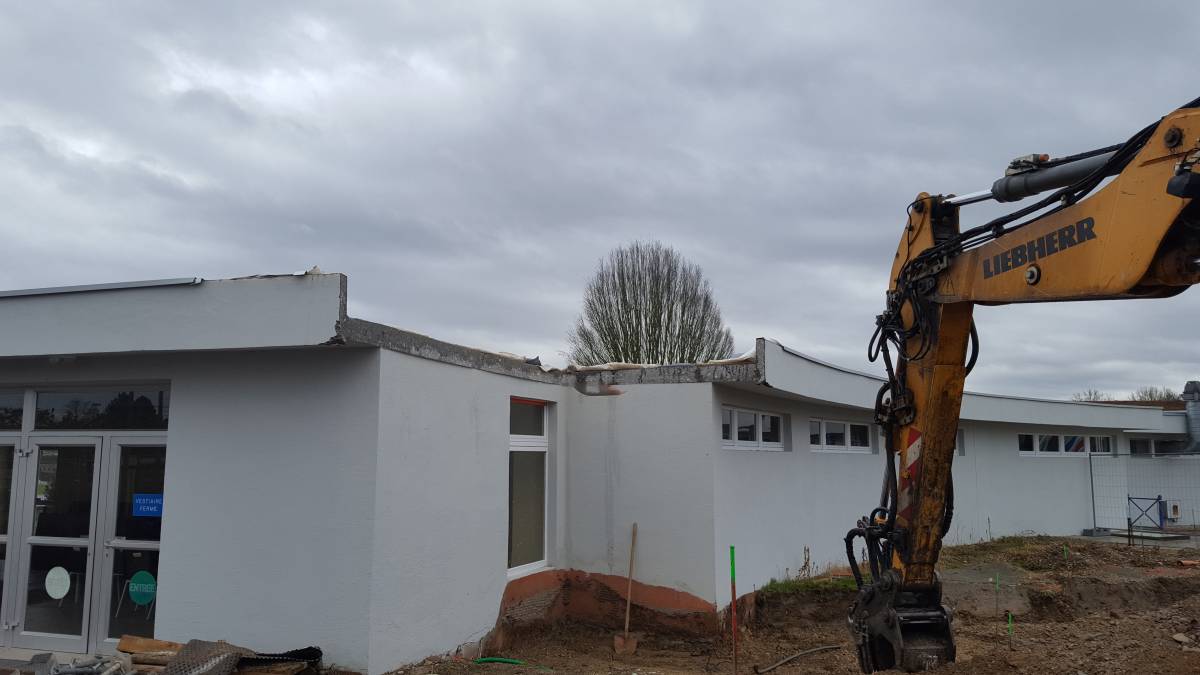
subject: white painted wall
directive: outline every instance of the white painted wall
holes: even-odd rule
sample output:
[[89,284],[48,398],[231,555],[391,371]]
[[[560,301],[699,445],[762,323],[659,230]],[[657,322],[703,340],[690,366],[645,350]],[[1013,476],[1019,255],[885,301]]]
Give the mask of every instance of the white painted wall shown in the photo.
[[550,514],[550,565],[562,565],[563,526],[553,516],[563,512],[561,488],[566,470],[564,436],[560,419],[562,402],[570,390],[561,386],[532,382],[382,351],[380,372],[378,482],[375,492],[374,548],[371,565],[369,613],[370,673],[382,673],[437,652],[451,651],[463,643],[480,639],[494,626],[507,577],[509,398],[515,396],[554,401],[548,463]]
[[716,531],[715,564],[718,594],[722,606],[729,602],[729,544],[737,547],[738,593],[749,592],[771,580],[794,574],[803,563],[806,545],[813,565],[845,565],[843,538],[858,517],[866,515],[878,502],[884,466],[881,455],[820,452],[808,448],[808,422],[813,416],[869,424],[872,416],[865,410],[816,405],[772,396],[757,395],[726,387],[718,387],[708,430],[715,448],[720,446],[720,405],[733,405],[783,414],[790,431],[790,450],[779,452],[721,448],[715,459]]
[[965,424],[967,452],[965,456],[955,458],[954,471],[956,512],[947,543],[966,543],[996,537],[1027,532],[1056,535],[1079,535],[1082,529],[1092,527],[1091,482],[1088,457],[1082,454],[1062,453],[1055,455],[1021,455],[1017,448],[1017,433],[1087,433],[1115,436],[1119,433],[1114,429],[987,423]]
[[197,285],[142,288],[0,298],[0,324],[5,327],[4,341],[0,342],[0,357],[180,350],[240,349],[318,345],[335,336],[337,321],[345,315],[342,274],[308,274],[304,275],[205,281]]
[[587,571],[625,576],[627,571],[631,526],[636,521],[639,527],[636,572],[638,582],[678,589],[712,602],[716,600],[711,562],[714,505],[712,457],[716,449],[711,433],[712,385],[706,384],[627,386],[619,396],[589,397],[571,391],[568,409],[567,443],[570,450],[567,476],[568,566]]
[[[713,442],[719,445],[720,405],[727,404],[783,414],[791,431],[789,452],[771,452],[722,448],[715,460],[715,561],[718,596],[724,606],[728,601],[728,545],[737,545],[739,593],[751,590],[773,579],[795,573],[803,562],[806,545],[814,565],[845,565],[843,537],[856,521],[878,504],[884,468],[881,454],[824,453],[808,446],[808,421],[814,417],[871,424],[872,416],[868,409],[826,405],[723,386],[716,386],[710,426]],[[1086,433],[1111,435],[1123,443],[1119,429],[963,422],[965,455],[955,455],[953,467],[956,509],[947,544],[964,543],[1028,531],[1050,534],[1075,534],[1092,525],[1091,479],[1086,456],[1019,456],[1016,433]]]
[[315,644],[326,649],[326,661],[359,670],[367,667],[368,603],[378,420],[378,358],[376,350],[329,349],[81,358],[53,365],[46,359],[3,360],[0,377],[8,384],[171,381],[171,402],[155,637],[167,639],[227,639],[259,650],[273,651]]

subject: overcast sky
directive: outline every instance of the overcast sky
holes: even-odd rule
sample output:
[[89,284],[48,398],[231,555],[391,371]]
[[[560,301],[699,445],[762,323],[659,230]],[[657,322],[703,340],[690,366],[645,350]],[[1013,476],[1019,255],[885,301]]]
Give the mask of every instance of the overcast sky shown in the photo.
[[[320,268],[350,275],[351,314],[463,344],[531,355],[559,365],[587,278],[609,248],[637,239],[663,241],[702,265],[742,352],[760,335],[842,365],[875,371],[864,356],[908,203],[918,191],[962,193],[988,187],[1012,157],[1033,152],[1063,154],[1115,143],[1200,93],[1196,53],[1200,16],[1192,4],[1074,2],[906,3],[479,2],[256,2],[7,3],[0,15],[0,289],[182,276],[225,277]],[[983,352],[969,389],[1064,398],[1087,386],[1115,392],[1200,378],[1200,290],[1173,299],[977,309]],[[998,213],[987,206],[964,210],[964,226]]]

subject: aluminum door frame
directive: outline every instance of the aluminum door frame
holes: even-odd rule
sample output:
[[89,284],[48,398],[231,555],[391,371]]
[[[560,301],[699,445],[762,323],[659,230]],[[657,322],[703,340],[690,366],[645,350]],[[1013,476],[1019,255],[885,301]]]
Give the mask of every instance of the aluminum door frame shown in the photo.
[[12,446],[12,475],[9,476],[10,488],[9,512],[6,533],[0,536],[0,540],[6,547],[4,568],[0,576],[3,586],[3,591],[0,595],[0,646],[11,647],[16,625],[16,616],[15,605],[18,582],[19,560],[18,547],[14,545],[20,522],[21,502],[24,481],[17,478],[23,476],[24,460],[22,453],[24,437],[18,432],[0,434],[0,448]]
[[[101,469],[104,464],[104,437],[80,435],[61,436],[33,435],[28,438],[28,447],[22,452],[23,467],[19,546],[20,557],[18,583],[14,584],[15,601],[12,605],[15,611],[15,625],[12,631],[12,645],[16,647],[63,652],[84,653],[88,652],[91,617],[92,583],[97,542],[98,515],[105,507],[105,491],[100,489]],[[69,538],[36,536],[32,535],[34,510],[32,500],[36,499],[36,488],[38,459],[41,448],[53,446],[92,446],[94,450],[91,503],[88,537],[82,538]],[[36,545],[66,547],[87,546],[85,571],[79,583],[84,583],[86,592],[82,593],[81,635],[75,636],[38,632],[28,632],[24,630],[32,547]]]
[[115,653],[119,639],[107,637],[111,617],[112,582],[112,570],[115,550],[160,551],[160,542],[117,539],[115,531],[116,527],[119,483],[122,450],[126,447],[167,447],[167,436],[119,436],[114,435],[105,437],[104,463],[102,480],[106,507],[102,514],[104,518],[98,525],[95,540],[100,544],[101,554],[92,577],[91,594],[90,638],[88,644],[90,653]]

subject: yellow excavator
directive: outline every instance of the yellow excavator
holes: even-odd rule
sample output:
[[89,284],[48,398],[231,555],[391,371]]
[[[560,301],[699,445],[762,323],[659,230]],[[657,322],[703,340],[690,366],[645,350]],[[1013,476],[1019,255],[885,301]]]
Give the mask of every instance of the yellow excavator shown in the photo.
[[[885,670],[924,671],[955,660],[951,610],[943,605],[936,563],[954,512],[951,466],[965,378],[975,364],[980,343],[972,317],[974,305],[1170,297],[1200,282],[1200,106],[1198,98],[1136,133],[1125,143],[1065,157],[1030,155],[1015,159],[990,189],[962,196],[919,194],[912,203],[892,268],[890,287],[867,354],[872,361],[882,360],[888,375],[876,398],[875,417],[886,438],[885,479],[879,504],[846,535],[846,554],[860,590],[847,618],[863,673]],[[965,231],[959,224],[959,208],[987,200],[1010,202],[1046,193],[1034,203]],[[860,538],[865,548],[868,580],[859,565],[855,546]]]

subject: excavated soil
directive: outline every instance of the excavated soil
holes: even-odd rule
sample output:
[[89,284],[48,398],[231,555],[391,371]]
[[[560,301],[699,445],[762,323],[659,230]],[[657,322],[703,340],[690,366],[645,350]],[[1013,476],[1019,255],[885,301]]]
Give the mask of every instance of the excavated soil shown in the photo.
[[[1200,559],[1200,551],[1134,547],[1084,540],[1037,537],[1004,539],[987,543],[946,549],[942,557],[946,602],[954,608],[958,661],[939,672],[952,673],[1107,674],[1200,673],[1200,567],[1180,563]],[[612,654],[612,627],[566,624],[533,631],[503,656],[524,660],[524,665],[476,664],[460,659],[433,659],[398,671],[406,674],[447,673],[638,673],[642,675],[671,675],[679,673],[728,673],[733,670],[731,642],[728,638],[643,635],[637,655],[626,657]],[[853,598],[853,591],[823,587],[788,593],[759,594],[756,617],[739,635],[739,672],[752,674],[754,665],[765,666],[804,649],[835,644],[840,649],[806,656],[772,671],[776,673],[857,673],[858,669],[845,624],[845,612]],[[1015,615],[1011,639],[1005,615],[1010,611]]]

